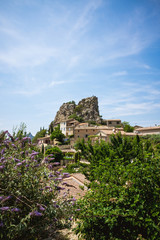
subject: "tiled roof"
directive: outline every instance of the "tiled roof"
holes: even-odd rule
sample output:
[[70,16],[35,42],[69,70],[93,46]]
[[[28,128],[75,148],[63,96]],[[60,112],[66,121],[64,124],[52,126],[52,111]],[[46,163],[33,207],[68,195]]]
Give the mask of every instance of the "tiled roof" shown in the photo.
[[160,126],[156,126],[152,127],[149,127],[137,128],[136,131],[140,131],[151,130],[160,130]]
[[44,137],[38,138],[37,140],[50,139],[50,136],[46,136]]
[[119,119],[104,119],[104,121],[122,121]]

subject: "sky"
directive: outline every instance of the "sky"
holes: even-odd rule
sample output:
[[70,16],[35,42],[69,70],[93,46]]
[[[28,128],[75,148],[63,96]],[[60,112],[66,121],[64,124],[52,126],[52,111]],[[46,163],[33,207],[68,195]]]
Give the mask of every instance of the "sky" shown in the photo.
[[100,115],[105,119],[121,119],[121,121],[128,121],[131,125],[150,126],[160,125],[160,0],[64,0],[0,0],[0,116],[0,130],[8,130],[12,133],[13,127],[19,126],[22,121],[27,125],[27,131],[35,135],[41,126],[47,128],[62,104],[73,100],[77,103],[84,98],[94,96],[98,97]]

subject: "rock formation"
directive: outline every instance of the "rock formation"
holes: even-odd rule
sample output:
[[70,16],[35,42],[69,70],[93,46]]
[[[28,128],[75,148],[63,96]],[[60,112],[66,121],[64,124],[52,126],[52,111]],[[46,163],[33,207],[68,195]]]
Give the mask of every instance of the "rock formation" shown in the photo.
[[58,123],[59,122],[67,120],[71,117],[75,118],[85,121],[93,121],[97,123],[99,123],[101,122],[101,118],[99,114],[98,99],[96,96],[92,96],[92,97],[85,98],[83,99],[76,105],[74,101],[66,103],[63,103],[56,115],[54,120],[54,124]]

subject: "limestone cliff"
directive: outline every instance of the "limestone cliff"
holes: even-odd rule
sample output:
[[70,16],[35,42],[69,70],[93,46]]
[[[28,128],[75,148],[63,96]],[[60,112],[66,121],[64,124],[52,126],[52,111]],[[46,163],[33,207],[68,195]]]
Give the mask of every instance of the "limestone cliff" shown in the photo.
[[56,115],[54,120],[54,124],[68,119],[71,117],[83,120],[84,121],[96,121],[94,122],[99,123],[101,122],[101,118],[99,114],[98,99],[96,96],[92,96],[92,97],[85,98],[83,99],[76,105],[74,101],[66,103],[63,103]]

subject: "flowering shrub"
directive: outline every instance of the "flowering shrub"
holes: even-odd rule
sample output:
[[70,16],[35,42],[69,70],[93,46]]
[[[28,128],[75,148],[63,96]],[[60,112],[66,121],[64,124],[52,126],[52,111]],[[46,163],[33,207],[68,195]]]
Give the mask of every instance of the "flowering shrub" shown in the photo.
[[[52,233],[63,226],[69,226],[72,213],[72,199],[70,202],[65,198],[58,198],[58,193],[62,188],[58,186],[63,177],[67,177],[67,174],[61,176],[60,172],[55,172],[51,171],[52,167],[53,166],[48,162],[53,159],[51,155],[44,159],[46,164],[42,165],[42,161],[39,157],[39,152],[35,150],[35,146],[31,143],[30,138],[26,137],[22,138],[21,140],[15,139],[6,131],[5,133],[8,137],[1,138],[0,147],[0,239],[10,239],[14,240],[23,239],[41,239],[42,236],[46,236],[51,229]],[[52,165],[58,165],[56,162]]]

